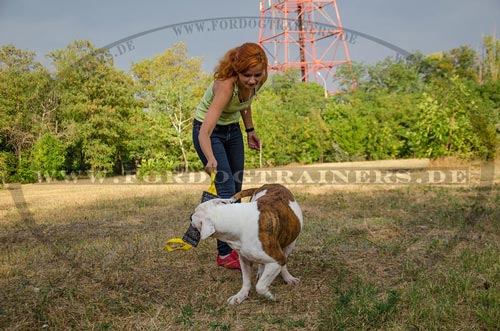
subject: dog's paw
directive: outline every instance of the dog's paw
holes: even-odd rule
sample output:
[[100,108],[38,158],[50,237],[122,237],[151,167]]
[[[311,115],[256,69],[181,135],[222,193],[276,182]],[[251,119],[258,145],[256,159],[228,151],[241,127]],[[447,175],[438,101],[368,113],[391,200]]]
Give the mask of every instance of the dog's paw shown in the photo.
[[286,284],[291,285],[299,285],[301,281],[300,280],[299,278],[296,278],[292,276],[285,278],[284,280]]
[[227,301],[228,304],[230,305],[234,305],[241,304],[248,296],[245,294],[243,294],[239,293],[235,295],[230,297]]
[[269,291],[268,291],[265,293],[261,294],[266,300],[273,301],[273,302],[278,300],[277,299],[275,295]]
[[256,287],[257,293],[263,297],[271,301],[276,301],[276,299],[275,295],[272,294],[268,287],[262,287],[257,284]]

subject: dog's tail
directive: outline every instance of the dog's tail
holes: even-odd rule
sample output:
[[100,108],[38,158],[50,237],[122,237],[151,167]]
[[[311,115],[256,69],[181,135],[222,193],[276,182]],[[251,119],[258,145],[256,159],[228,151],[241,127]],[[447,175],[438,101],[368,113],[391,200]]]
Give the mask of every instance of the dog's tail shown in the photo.
[[239,192],[234,195],[231,198],[232,201],[237,201],[243,198],[250,197],[254,195],[254,193],[259,189],[257,188],[250,188],[252,189],[247,189]]

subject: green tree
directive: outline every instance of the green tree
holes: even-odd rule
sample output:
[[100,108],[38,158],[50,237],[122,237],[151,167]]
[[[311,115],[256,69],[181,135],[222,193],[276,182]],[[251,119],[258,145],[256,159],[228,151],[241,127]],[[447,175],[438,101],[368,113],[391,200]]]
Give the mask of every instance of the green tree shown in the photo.
[[171,161],[165,164],[172,164],[174,168],[180,168],[186,171],[190,168],[190,162],[198,159],[192,146],[190,129],[194,110],[203,94],[209,78],[201,69],[203,59],[189,57],[185,43],[179,43],[150,59],[146,59],[132,66],[132,71],[137,82],[140,87],[140,95],[146,108],[145,115],[150,126],[147,130],[155,139],[148,141],[143,141],[142,154],[137,156],[144,160],[153,159],[147,164],[158,164],[154,160],[164,160],[166,154]]
[[480,76],[482,77],[481,82],[496,82],[499,80],[500,70],[500,40],[497,39],[490,35],[488,35],[483,38],[483,56],[481,69]]
[[[15,163],[7,162],[8,166],[6,170],[9,180],[28,182],[32,176],[24,165],[31,163],[31,149],[38,138],[45,132],[55,131],[57,127],[56,119],[59,99],[53,91],[54,81],[50,76],[47,70],[39,63],[34,61],[35,53],[18,49],[11,45],[0,48],[0,145],[5,153],[14,153],[17,159]],[[5,154],[5,160],[12,160],[9,156]]]
[[443,156],[456,156],[464,158],[483,157],[489,153],[488,147],[481,143],[480,133],[474,125],[474,116],[480,111],[479,106],[470,88],[455,75],[445,87],[445,81],[429,90],[436,91],[434,95],[426,94],[418,107],[419,113],[415,124],[412,129],[410,144],[417,157],[428,157],[435,158]]
[[253,104],[254,113],[254,122],[261,140],[261,152],[258,157],[253,151],[247,149],[246,159],[251,166],[259,166],[282,165],[290,163],[311,163],[323,160],[330,143],[325,138],[328,130],[322,118],[322,112],[328,101],[324,96],[323,87],[315,83],[306,84],[296,80],[294,74],[287,73],[283,75],[279,74],[272,75],[269,82]]
[[372,160],[408,157],[407,138],[407,132],[413,121],[413,109],[417,99],[417,94],[397,93],[391,93],[385,90],[367,92],[359,89],[356,93],[342,97],[337,104],[330,104],[323,116],[331,133],[328,139],[333,143],[329,158],[333,161],[339,160],[343,161],[354,160]]
[[20,163],[24,151],[30,149],[36,139],[50,120],[49,118],[55,109],[57,101],[51,106],[51,96],[47,96],[46,91],[50,89],[51,81],[47,72],[40,63],[34,61],[35,53],[21,50],[10,45],[0,48],[0,143],[13,150]]
[[[328,161],[339,161],[364,160],[366,157],[366,149],[364,144],[367,134],[369,128],[364,115],[360,114],[360,108],[356,106],[357,104],[356,100],[351,100],[351,98],[343,98],[343,102],[336,104],[330,104],[324,112],[323,117],[331,133],[326,137],[331,143],[332,147],[327,158]],[[358,92],[354,95],[359,95]]]
[[[367,65],[360,63],[354,63],[352,66],[357,84],[357,91],[366,92],[379,92],[402,93],[414,93],[422,90],[422,82],[419,71],[420,55],[417,53],[404,60],[404,59],[396,61],[393,58],[389,57],[372,65]],[[351,78],[350,71],[343,67],[337,71],[335,75],[337,80],[349,82]]]
[[423,79],[425,83],[432,83],[433,80],[449,79],[454,76],[460,77],[462,79],[478,82],[479,78],[479,73],[480,65],[477,54],[473,49],[468,46],[462,46],[448,51],[440,52],[424,56],[419,56],[415,64],[417,64]]
[[71,162],[70,166],[79,170],[89,170],[95,174],[112,174],[116,166],[122,174],[124,171],[124,161],[131,151],[127,150],[130,128],[130,120],[138,108],[138,103],[134,97],[135,87],[131,77],[125,73],[114,68],[111,58],[107,57],[103,51],[95,49],[89,41],[75,41],[63,50],[58,50],[49,54],[56,69],[57,89],[62,98],[61,105],[61,124],[68,147],[68,158]]

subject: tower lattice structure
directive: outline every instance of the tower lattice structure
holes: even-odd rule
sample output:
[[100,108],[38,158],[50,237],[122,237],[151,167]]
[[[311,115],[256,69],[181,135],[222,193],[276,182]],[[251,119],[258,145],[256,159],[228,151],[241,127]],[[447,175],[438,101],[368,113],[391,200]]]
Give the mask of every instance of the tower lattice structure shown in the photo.
[[301,80],[305,82],[313,81],[324,86],[326,95],[327,91],[331,93],[338,92],[333,80],[335,71],[342,66],[346,66],[347,74],[350,78],[349,82],[344,81],[343,85],[351,89],[355,89],[356,85],[352,70],[348,48],[338,9],[336,0],[260,0],[260,13],[259,44],[265,49],[269,56],[269,70],[283,72],[291,68],[300,69]]

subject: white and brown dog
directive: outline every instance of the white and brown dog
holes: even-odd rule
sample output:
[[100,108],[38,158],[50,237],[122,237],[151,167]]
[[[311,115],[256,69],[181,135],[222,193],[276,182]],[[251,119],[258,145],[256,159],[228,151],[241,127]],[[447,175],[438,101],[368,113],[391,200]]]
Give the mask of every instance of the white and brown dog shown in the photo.
[[[229,199],[213,199],[199,205],[192,216],[192,224],[201,232],[201,240],[212,236],[228,243],[234,250],[238,251],[242,273],[242,289],[235,295],[230,297],[227,302],[231,304],[238,304],[243,302],[248,296],[251,285],[252,262],[259,263],[256,287],[256,292],[274,301],[274,296],[268,288],[279,273],[287,284],[298,284],[299,280],[289,273],[286,266],[288,256],[293,249],[303,225],[303,218],[301,209],[288,189],[279,184],[268,184],[259,188],[249,189],[239,192]],[[251,196],[249,203],[233,203],[243,198]]]

